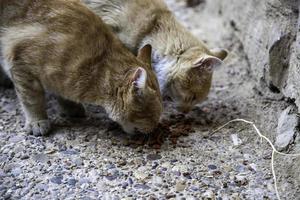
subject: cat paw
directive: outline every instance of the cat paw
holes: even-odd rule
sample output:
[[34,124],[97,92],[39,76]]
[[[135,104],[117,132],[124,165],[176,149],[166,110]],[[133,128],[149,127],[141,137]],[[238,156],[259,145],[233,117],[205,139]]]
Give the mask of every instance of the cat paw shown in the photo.
[[51,128],[51,124],[49,120],[42,120],[38,121],[32,122],[26,125],[27,132],[30,134],[33,134],[35,136],[42,136],[46,135],[50,132]]

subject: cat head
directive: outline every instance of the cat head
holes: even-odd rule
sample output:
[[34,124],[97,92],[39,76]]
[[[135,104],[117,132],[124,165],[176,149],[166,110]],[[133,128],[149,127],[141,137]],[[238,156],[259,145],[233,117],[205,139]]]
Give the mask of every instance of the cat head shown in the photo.
[[176,105],[177,110],[180,112],[187,113],[197,104],[205,100],[210,90],[212,79],[213,72],[216,67],[220,66],[228,54],[226,50],[222,50],[208,51],[206,52],[201,49],[195,49],[191,49],[183,53],[177,60],[175,69],[179,69],[172,73],[168,83],[166,93]]
[[121,94],[119,94],[121,100],[120,105],[119,113],[121,113],[116,121],[120,124],[125,132],[129,133],[133,133],[137,131],[145,133],[149,133],[158,125],[159,121],[162,111],[162,99],[159,88],[158,82],[155,74],[151,66],[151,45],[147,45],[139,51],[138,56],[137,56],[143,66],[136,67],[127,74],[125,84],[124,82],[122,93],[120,89]]

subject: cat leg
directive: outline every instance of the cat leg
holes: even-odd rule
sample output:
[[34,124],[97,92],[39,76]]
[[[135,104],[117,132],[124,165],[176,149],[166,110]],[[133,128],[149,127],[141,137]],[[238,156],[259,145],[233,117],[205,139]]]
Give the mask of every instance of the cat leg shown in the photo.
[[13,83],[12,82],[9,78],[5,73],[0,64],[0,86],[7,88],[11,88],[13,87]]
[[71,118],[81,118],[85,117],[85,110],[82,104],[73,102],[65,99],[61,97],[57,97],[58,102],[60,107],[61,113],[61,114]]
[[31,133],[36,136],[46,135],[51,129],[51,125],[48,119],[46,111],[45,93],[43,88],[38,79],[33,78],[33,76],[20,68],[20,69],[13,68],[11,71],[12,79],[14,83],[17,94],[25,114],[26,122],[25,127],[28,133]]

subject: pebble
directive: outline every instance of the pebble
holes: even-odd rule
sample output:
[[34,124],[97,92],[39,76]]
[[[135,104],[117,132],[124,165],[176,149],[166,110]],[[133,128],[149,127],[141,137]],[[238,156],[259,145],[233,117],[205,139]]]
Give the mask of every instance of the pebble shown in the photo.
[[25,139],[24,136],[20,135],[17,135],[12,137],[8,140],[10,141],[8,142],[17,143]]
[[257,171],[257,167],[256,164],[252,163],[250,164],[249,165],[249,169],[256,172]]
[[184,173],[188,173],[189,171],[187,166],[185,165],[175,165],[172,169],[172,171],[177,172]]
[[233,134],[232,133],[231,138],[233,142],[234,146],[238,146],[242,144],[243,142],[238,136],[237,134]]
[[109,176],[105,176],[105,177],[107,180],[112,181],[118,178],[117,177],[116,175],[107,175]]
[[83,162],[81,158],[76,158],[74,161],[74,162],[78,167],[83,165]]
[[129,177],[128,180],[128,182],[131,186],[133,183],[133,182],[132,178]]
[[248,185],[249,181],[248,181],[247,177],[239,175],[235,176],[234,179],[235,183],[239,186],[243,186]]
[[203,193],[202,197],[204,198],[213,199],[211,200],[215,199],[215,194],[210,190],[208,190],[204,193]]
[[166,196],[166,199],[169,199],[176,198],[176,194],[166,194],[165,198]]
[[148,176],[148,174],[147,174],[142,171],[137,170],[137,171],[134,172],[134,175],[136,179],[141,180],[145,180]]
[[68,149],[64,151],[62,151],[60,152],[66,155],[75,155],[79,154],[79,152],[73,149]]
[[123,182],[121,186],[122,186],[123,189],[126,189],[127,188],[129,184],[127,182]]
[[48,158],[46,154],[40,153],[41,154],[37,154],[33,155],[33,159],[37,162],[39,162],[44,163],[48,161]]
[[29,159],[30,158],[29,155],[25,154],[21,156],[21,160]]
[[147,160],[154,161],[154,160],[158,160],[162,158],[162,156],[158,154],[150,154],[148,155],[147,156]]
[[106,167],[106,169],[113,169],[117,167],[115,165],[110,163],[111,164],[107,164]]
[[134,188],[139,189],[147,190],[151,189],[148,185],[142,184],[138,184],[134,185]]
[[41,191],[47,191],[49,187],[48,186],[48,185],[42,183],[38,183],[40,184],[36,184],[38,185],[35,187]]
[[50,180],[51,182],[57,184],[61,184],[62,182],[63,176],[54,176],[56,177],[52,177]]
[[152,169],[155,169],[160,165],[156,162],[154,162],[152,166]]
[[235,167],[235,170],[240,173],[244,172],[248,169],[246,167],[242,165],[239,165]]
[[173,171],[173,174],[177,176],[181,176],[181,173],[178,171]]
[[23,171],[19,168],[15,168],[11,170],[11,172],[15,177],[19,176],[22,172]]
[[184,181],[178,181],[175,186],[175,190],[178,192],[180,192],[184,190],[185,190],[186,186],[186,182]]
[[165,162],[161,164],[161,167],[164,168],[169,169],[171,166],[170,162]]
[[211,170],[216,170],[217,168],[217,166],[212,164],[208,165],[208,168]]
[[157,176],[153,176],[152,179],[152,183],[157,186],[161,186],[163,183],[163,179],[161,177]]
[[197,186],[192,185],[191,187],[190,185],[190,189],[193,191],[199,191],[199,187]]
[[67,184],[71,186],[75,186],[75,185],[77,181],[75,180],[77,179],[72,178],[68,179],[68,180]]

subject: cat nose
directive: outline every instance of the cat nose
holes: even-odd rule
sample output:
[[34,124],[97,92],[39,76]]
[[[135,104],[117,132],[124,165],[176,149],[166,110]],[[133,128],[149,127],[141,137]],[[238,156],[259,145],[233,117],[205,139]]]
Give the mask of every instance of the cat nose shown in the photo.
[[163,99],[165,101],[172,102],[174,100],[169,96],[164,96]]

